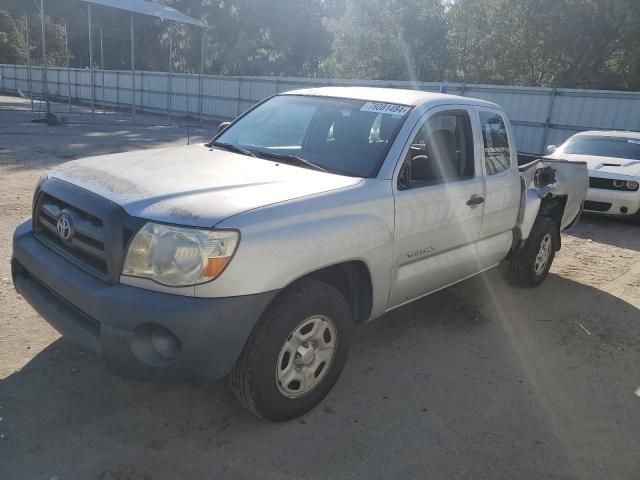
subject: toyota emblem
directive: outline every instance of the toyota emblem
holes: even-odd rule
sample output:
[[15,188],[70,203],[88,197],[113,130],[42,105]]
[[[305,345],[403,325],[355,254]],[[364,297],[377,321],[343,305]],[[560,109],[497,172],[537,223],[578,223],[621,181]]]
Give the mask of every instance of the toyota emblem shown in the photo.
[[59,217],[57,221],[56,228],[58,234],[61,239],[65,241],[70,241],[73,234],[73,231],[71,218],[68,215],[64,214]]

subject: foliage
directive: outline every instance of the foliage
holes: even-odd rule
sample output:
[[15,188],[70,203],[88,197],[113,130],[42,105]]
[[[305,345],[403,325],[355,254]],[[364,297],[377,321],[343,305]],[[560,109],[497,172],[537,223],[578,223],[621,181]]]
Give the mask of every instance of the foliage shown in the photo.
[[12,17],[5,10],[0,10],[0,63],[22,63],[26,57],[26,50],[24,41],[16,20]]
[[345,14],[340,18],[327,24],[334,35],[333,49],[335,53],[322,64],[322,73],[332,76],[378,79],[398,79],[421,80],[436,78],[442,78],[446,59],[446,28],[443,5],[437,0],[382,0],[375,2],[352,0],[347,3]]
[[[620,70],[620,56],[637,47],[638,39],[637,18],[640,6],[636,0],[456,0],[449,13],[449,37],[452,60],[450,76],[461,82],[506,83],[526,85],[563,86],[607,88],[624,88],[627,80]],[[635,12],[636,20],[631,22],[630,12]]]
[[[231,75],[257,75],[316,76],[503,84],[640,90],[640,0],[376,0],[155,0],[176,8],[204,21],[207,25],[205,67],[207,73]],[[173,71],[199,71],[201,55],[201,30],[191,26],[169,24],[158,19],[136,16],[137,69],[168,70],[170,61]],[[87,6],[77,0],[47,2],[46,22],[49,64],[62,65],[66,62],[63,21],[68,22],[72,66],[88,67]],[[10,13],[0,13],[0,63],[25,62],[24,17],[30,17],[31,57],[35,64],[41,61],[39,1],[3,0],[3,7]],[[94,6],[94,62],[100,64],[99,45],[102,31],[105,68],[129,68],[129,15],[125,12]],[[168,49],[170,35],[173,40],[174,51],[170,60]]]

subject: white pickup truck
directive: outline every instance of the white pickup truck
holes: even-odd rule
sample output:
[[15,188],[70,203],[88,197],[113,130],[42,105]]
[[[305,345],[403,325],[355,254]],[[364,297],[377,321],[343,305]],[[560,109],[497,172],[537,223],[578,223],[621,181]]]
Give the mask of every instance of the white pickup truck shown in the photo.
[[346,362],[354,327],[411,301],[485,271],[508,259],[515,283],[528,287],[542,283],[560,246],[560,232],[578,220],[588,185],[586,164],[538,160],[519,167],[513,132],[504,111],[495,104],[469,98],[407,90],[360,88],[321,88],[288,92],[267,99],[225,126],[209,144],[94,157],[66,163],[48,173],[35,192],[32,218],[16,228],[11,272],[17,289],[46,320],[67,337],[101,356],[108,370],[125,377],[162,381],[229,376],[231,387],[241,403],[256,415],[275,421],[293,418],[316,406],[336,382]]

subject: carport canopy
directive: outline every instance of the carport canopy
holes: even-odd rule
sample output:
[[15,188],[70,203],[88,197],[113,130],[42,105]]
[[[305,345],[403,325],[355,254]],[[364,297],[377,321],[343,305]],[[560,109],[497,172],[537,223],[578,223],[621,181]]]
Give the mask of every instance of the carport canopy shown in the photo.
[[134,14],[138,14],[150,16],[179,23],[188,24],[202,28],[202,49],[200,75],[200,90],[202,87],[202,77],[204,66],[204,60],[205,24],[171,7],[143,0],[79,0],[88,5],[89,49],[91,76],[91,108],[93,114],[94,108],[94,97],[93,53],[92,18],[92,5],[98,5],[102,7],[111,8],[129,12],[130,14],[130,30],[131,81],[131,114],[135,115],[135,51]]
[[203,23],[171,7],[143,0],[81,0],[81,2],[98,5],[154,17],[160,18],[164,20],[171,20],[182,23],[203,27]]

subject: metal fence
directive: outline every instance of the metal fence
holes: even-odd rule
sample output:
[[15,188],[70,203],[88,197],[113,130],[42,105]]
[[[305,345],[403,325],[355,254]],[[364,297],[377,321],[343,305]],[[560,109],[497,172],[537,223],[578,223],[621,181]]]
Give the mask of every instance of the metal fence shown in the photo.
[[[448,93],[478,98],[494,102],[506,109],[512,121],[520,151],[535,154],[543,153],[546,144],[560,144],[575,132],[593,129],[640,130],[640,92],[627,92],[479,85],[449,84],[416,82],[353,80],[283,77],[241,77],[136,71],[132,92],[131,71],[95,70],[93,103],[99,114],[103,107],[129,109],[135,104],[135,111],[166,114],[170,118],[188,116],[200,119],[231,119],[259,101],[272,94],[298,88],[332,85],[353,85],[416,89],[436,92],[445,86]],[[90,70],[48,67],[46,72],[49,97],[87,104],[92,102]],[[22,91],[26,96],[42,97],[44,88],[42,68],[17,65],[0,65],[0,90],[11,92]],[[56,108],[66,108],[62,102]]]

